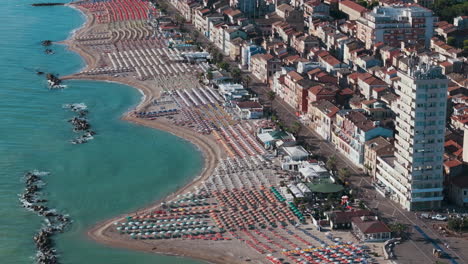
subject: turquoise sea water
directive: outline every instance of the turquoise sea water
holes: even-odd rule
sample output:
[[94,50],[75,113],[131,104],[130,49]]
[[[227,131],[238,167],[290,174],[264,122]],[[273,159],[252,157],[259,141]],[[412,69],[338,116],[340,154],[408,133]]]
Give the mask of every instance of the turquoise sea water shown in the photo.
[[[66,39],[72,30],[78,28],[84,21],[84,17],[77,11],[64,6],[46,7],[30,7],[31,0],[3,0],[0,12],[0,112],[0,263],[32,263],[35,250],[32,237],[42,224],[42,218],[20,207],[17,195],[23,191],[22,175],[28,170],[35,169],[50,171],[50,175],[45,177],[44,197],[50,200],[49,205],[71,216],[74,222],[66,233],[57,235],[56,241],[62,263],[84,263],[91,264],[114,263],[176,263],[191,264],[200,262],[180,258],[159,256],[110,248],[92,242],[85,235],[86,230],[98,221],[141,207],[174,191],[201,171],[202,157],[193,145],[167,133],[133,125],[119,120],[121,114],[137,104],[141,96],[136,90],[130,87],[111,83],[83,81],[69,81],[65,90],[48,91],[44,77],[35,75],[34,69],[66,75],[77,71],[84,65],[79,56],[66,50],[63,46],[53,45],[54,55],[45,55],[39,42],[47,38],[56,41]],[[83,102],[88,106],[90,123],[98,133],[94,140],[82,145],[72,145],[67,141],[75,136],[67,120],[74,114],[62,108],[62,104]]]

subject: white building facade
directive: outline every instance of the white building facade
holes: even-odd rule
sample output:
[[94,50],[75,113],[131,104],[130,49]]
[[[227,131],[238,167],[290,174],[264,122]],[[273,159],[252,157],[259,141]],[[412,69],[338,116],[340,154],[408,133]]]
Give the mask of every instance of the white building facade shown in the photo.
[[429,44],[434,32],[434,25],[436,18],[431,10],[418,6],[378,6],[357,20],[357,38],[365,43],[367,49],[371,48],[376,42],[383,42],[388,45],[399,47],[401,42],[419,42],[427,47],[431,46]]
[[377,167],[377,180],[387,186],[386,190],[390,197],[399,203],[407,210],[420,210],[440,207],[443,196],[443,162],[446,112],[448,79],[442,73],[442,69],[437,66],[420,65],[412,67],[407,73],[399,72],[397,76],[401,78],[397,86],[396,92],[399,97],[395,109],[396,114],[395,159],[379,159]]

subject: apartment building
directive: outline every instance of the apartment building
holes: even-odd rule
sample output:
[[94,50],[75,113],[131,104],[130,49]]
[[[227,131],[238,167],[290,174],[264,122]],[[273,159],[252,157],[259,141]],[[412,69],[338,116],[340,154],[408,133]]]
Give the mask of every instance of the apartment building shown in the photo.
[[386,191],[389,197],[399,203],[407,210],[420,210],[440,207],[443,196],[443,164],[446,110],[447,102],[447,88],[449,81],[442,73],[441,67],[415,63],[417,58],[411,58],[411,65],[407,72],[397,72],[400,79],[397,84],[396,92],[399,97],[396,102],[396,116],[395,156],[390,158],[378,158],[376,179],[387,187]]
[[370,12],[366,13],[360,18],[356,20],[357,26],[357,38],[365,43],[366,48],[369,49],[375,44],[379,42],[383,42],[388,45],[395,47],[401,47],[401,42],[412,43],[417,43],[429,48],[431,39],[434,33],[434,29],[436,18],[431,10],[422,7],[417,5],[406,6],[402,5],[396,5],[394,6],[380,6],[376,7]]
[[265,83],[269,82],[267,81],[272,78],[274,73],[281,70],[281,61],[270,54],[257,54],[252,56],[250,62],[250,69],[256,78]]
[[393,137],[393,131],[384,127],[380,126],[378,121],[373,121],[363,113],[362,109],[357,109],[355,110],[342,110],[337,113],[335,126],[332,135],[332,140],[338,151],[346,156],[357,166],[363,166],[364,160],[364,146],[365,142],[379,136],[389,138]]

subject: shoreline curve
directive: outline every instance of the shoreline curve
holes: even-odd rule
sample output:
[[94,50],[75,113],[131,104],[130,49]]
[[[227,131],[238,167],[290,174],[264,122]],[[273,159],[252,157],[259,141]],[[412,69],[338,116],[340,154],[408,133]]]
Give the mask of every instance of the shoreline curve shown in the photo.
[[[96,242],[112,247],[122,248],[170,256],[176,256],[205,261],[211,263],[225,263],[229,259],[229,263],[241,263],[234,259],[214,257],[198,252],[187,250],[179,250],[175,247],[170,250],[155,250],[154,245],[147,245],[154,247],[150,249],[138,243],[130,243],[126,240],[113,238],[106,234],[106,230],[116,221],[120,220],[126,215],[142,211],[153,210],[159,207],[161,201],[173,198],[179,194],[183,193],[204,181],[208,177],[212,174],[223,154],[222,150],[214,139],[208,136],[202,135],[192,130],[170,124],[170,122],[149,120],[133,117],[129,112],[125,112],[120,119],[125,121],[170,133],[195,145],[202,154],[203,158],[203,168],[200,174],[191,179],[180,188],[171,194],[148,205],[134,211],[121,214],[96,224],[86,232],[87,237]],[[66,45],[68,49],[80,55],[83,59],[85,63],[84,71],[96,67],[98,62],[95,56],[78,45],[73,39],[77,35],[83,33],[95,23],[94,17],[85,9],[72,3],[64,5],[77,10],[83,14],[86,20],[81,27],[73,30],[67,39],[58,43]],[[140,82],[131,80],[123,77],[95,76],[83,76],[73,74],[62,77],[63,80],[83,80],[113,82],[130,86],[140,91],[143,95],[141,100],[135,108],[140,108],[160,96],[154,90]]]

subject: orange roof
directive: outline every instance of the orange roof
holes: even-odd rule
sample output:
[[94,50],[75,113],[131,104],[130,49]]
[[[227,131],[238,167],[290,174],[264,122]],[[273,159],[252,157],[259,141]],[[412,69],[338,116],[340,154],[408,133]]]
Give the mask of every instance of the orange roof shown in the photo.
[[354,2],[348,0],[342,1],[338,4],[343,5],[360,13],[367,11],[368,9]]
[[301,57],[298,55],[291,55],[287,57],[283,60],[290,62],[294,62],[299,58]]
[[278,79],[278,80],[280,84],[284,84],[285,75],[281,75]]
[[312,75],[313,75],[322,71],[320,68],[316,68],[312,70],[311,69],[308,73],[307,71],[307,74]]
[[372,77],[362,80],[369,85],[388,85],[385,82],[375,77],[371,76]]
[[322,61],[323,60],[328,64],[332,66],[335,65],[340,64],[340,61],[334,57],[330,55],[328,56],[322,57]]
[[448,61],[443,61],[445,62],[440,63],[441,66],[446,67],[452,66],[453,64]]
[[287,75],[291,77],[293,80],[298,81],[304,79],[300,74],[295,71],[289,71]]
[[336,91],[332,91],[334,90],[328,88],[321,85],[317,85],[312,87],[309,89],[309,92],[315,95],[335,95],[336,93]]
[[348,75],[348,79],[351,79],[356,81],[358,79],[359,75],[359,74],[358,72],[354,72]]
[[375,99],[371,99],[369,100],[365,100],[361,101],[361,104],[366,105],[370,105],[375,103],[376,102],[378,101]]
[[341,96],[342,95],[349,95],[354,94],[354,91],[348,88],[346,88],[340,91]]

